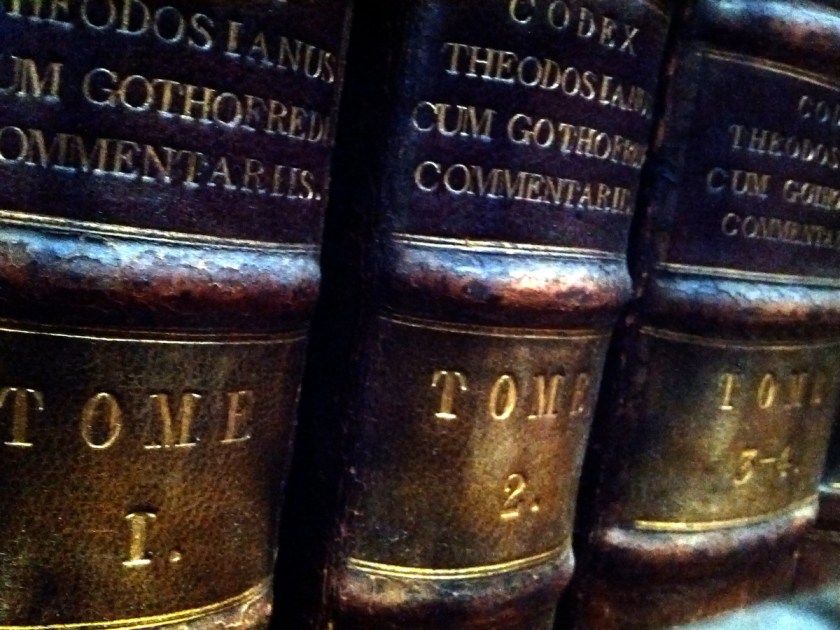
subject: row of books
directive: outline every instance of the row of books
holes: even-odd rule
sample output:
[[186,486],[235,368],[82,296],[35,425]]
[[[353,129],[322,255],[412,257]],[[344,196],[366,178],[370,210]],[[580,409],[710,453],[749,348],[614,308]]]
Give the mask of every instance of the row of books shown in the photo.
[[0,431],[6,431],[0,459],[0,627],[53,628],[243,627],[252,628],[514,630],[657,628],[691,621],[788,592],[808,588],[839,578],[840,484],[821,482],[832,421],[840,410],[840,6],[835,0],[355,0],[202,0],[0,0]]

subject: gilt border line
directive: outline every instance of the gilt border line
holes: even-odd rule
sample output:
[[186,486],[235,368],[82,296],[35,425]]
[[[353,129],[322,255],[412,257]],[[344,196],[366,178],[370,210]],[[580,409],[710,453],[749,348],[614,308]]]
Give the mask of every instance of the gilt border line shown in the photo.
[[374,576],[426,580],[446,580],[471,579],[494,576],[518,570],[530,568],[562,557],[567,549],[565,544],[546,552],[513,561],[474,567],[450,569],[441,569],[401,566],[369,561],[356,558],[349,558],[347,564],[349,568]]
[[82,629],[98,629],[98,630],[123,628],[137,630],[147,628],[153,628],[176,623],[185,623],[246,604],[259,598],[270,589],[271,579],[266,579],[257,585],[240,594],[221,601],[201,607],[157,615],[107,621],[40,625],[0,625],[0,630],[59,630]]

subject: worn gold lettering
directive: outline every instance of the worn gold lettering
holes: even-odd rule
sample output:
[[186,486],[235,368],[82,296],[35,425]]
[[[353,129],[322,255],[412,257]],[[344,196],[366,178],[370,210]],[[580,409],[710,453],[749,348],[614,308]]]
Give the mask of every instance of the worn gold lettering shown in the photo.
[[732,480],[734,486],[742,486],[755,479],[759,474],[766,475],[768,472],[780,480],[784,480],[799,472],[793,460],[793,449],[787,445],[777,456],[754,448],[748,448],[741,451],[739,457]]
[[505,374],[499,377],[495,382],[491,390],[488,403],[489,412],[492,418],[496,420],[506,420],[511,417],[516,407],[518,398],[518,388],[515,379],[510,375]]
[[521,24],[527,24],[533,19],[536,6],[535,0],[511,0],[509,4],[509,13],[511,18],[515,21]]
[[170,395],[164,393],[150,395],[150,401],[155,411],[161,427],[161,440],[145,444],[145,449],[187,448],[195,446],[198,442],[191,437],[191,429],[198,403],[202,398],[200,394],[188,392],[183,394],[176,413],[173,412]]
[[756,464],[759,453],[757,449],[745,449],[740,454],[739,459],[733,481],[736,486],[743,485],[750,481],[755,474]]
[[85,403],[82,412],[81,434],[86,444],[91,448],[101,450],[110,448],[116,441],[122,431],[122,412],[116,398],[111,394],[104,391],[93,396]]
[[412,117],[412,124],[417,131],[426,132],[435,132],[445,137],[468,137],[486,141],[490,140],[493,127],[493,123],[496,112],[490,109],[482,109],[471,106],[424,102],[419,103],[415,108]]
[[133,512],[126,515],[125,520],[129,523],[130,532],[128,560],[123,561],[123,566],[129,568],[141,568],[149,566],[152,562],[146,549],[149,524],[156,519],[156,514],[149,512]]
[[820,368],[800,369],[791,368],[776,372],[769,371],[751,375],[736,374],[732,372],[725,372],[718,378],[718,409],[722,411],[742,410],[751,405],[760,410],[767,411],[782,408],[790,410],[808,407],[819,407],[824,400],[829,379],[824,370]]
[[455,396],[458,391],[464,392],[468,391],[467,379],[465,374],[457,371],[441,370],[437,370],[433,373],[431,387],[437,389],[442,382],[439,409],[435,414],[436,418],[444,420],[453,420],[457,419],[457,415],[454,411]]
[[[327,115],[296,105],[246,94],[241,96],[228,92],[221,92],[209,87],[176,82],[169,79],[149,78],[139,75],[120,76],[107,68],[95,68],[86,74],[82,82],[82,93],[86,101],[93,105],[137,112],[153,111],[166,118],[175,117],[185,122],[208,123],[228,128],[241,128],[251,131],[258,130],[308,143],[323,144],[331,140],[331,124]],[[475,129],[480,130],[485,123],[484,118],[474,121]],[[471,122],[467,116],[465,124]]]
[[5,387],[0,390],[0,410],[5,407],[7,399],[11,399],[12,403],[11,416],[12,423],[11,430],[11,439],[3,443],[8,446],[28,448],[34,446],[27,437],[30,418],[30,399],[34,403],[36,412],[44,412],[44,397],[42,392],[29,388]]
[[840,189],[818,184],[793,180],[786,180],[783,189],[783,199],[789,204],[833,212],[840,212]]
[[734,409],[733,402],[733,398],[736,388],[736,375],[733,373],[723,373],[720,378],[720,383],[721,401],[719,407],[720,410],[725,411],[730,411]]
[[831,142],[818,142],[811,139],[788,135],[777,131],[734,124],[729,127],[730,140],[730,148],[732,152],[744,152],[754,155],[781,160],[786,160],[814,165],[834,171],[840,170],[840,148]]
[[428,160],[415,167],[414,178],[415,184],[419,190],[428,193],[444,190],[454,196],[468,195],[492,199],[510,199],[531,203],[561,206],[570,210],[587,210],[630,215],[633,211],[633,193],[629,189],[611,186],[601,182],[584,182],[536,173],[506,169],[462,164],[444,165]]
[[635,56],[635,40],[639,33],[639,29],[610,17],[599,14],[584,6],[571,7],[568,2],[561,0],[554,0],[544,8],[538,6],[535,0],[510,0],[508,7],[509,16],[515,22],[523,25],[532,23],[536,20],[543,22],[560,32],[566,32],[584,42],[590,42],[598,46],[624,54]]
[[773,406],[776,398],[778,387],[777,380],[774,374],[768,372],[761,380],[757,393],[757,404],[760,409],[767,409]]
[[840,128],[840,102],[832,103],[824,100],[816,99],[808,95],[803,95],[799,101],[797,110],[800,118],[807,121],[811,121],[818,125],[830,128]]
[[533,378],[534,400],[533,412],[527,417],[532,420],[552,420],[556,419],[558,414],[557,407],[558,394],[566,379],[565,376],[554,374],[547,378],[545,375],[538,375]]
[[804,406],[805,402],[806,387],[809,381],[810,374],[806,372],[793,372],[785,378],[787,389],[787,399],[785,403],[785,407],[790,408],[800,408]]
[[[446,42],[443,47],[445,56],[445,72],[452,75],[561,93],[567,97],[589,101],[606,108],[629,112],[645,119],[652,118],[653,96],[641,87],[624,83],[611,76],[581,70],[573,66],[563,67],[554,59],[531,57],[522,57],[511,51],[468,45],[455,42]],[[632,51],[632,36],[618,48],[627,52]]]
[[251,439],[250,427],[252,423],[255,403],[255,393],[251,390],[234,391],[227,394],[227,421],[224,436],[220,443],[226,444],[241,443]]
[[0,8],[4,9],[5,15],[14,18],[20,18],[24,17],[29,19],[42,20],[62,24],[69,20],[69,4],[70,0],[5,0],[4,4],[0,4]]
[[527,481],[523,474],[510,474],[505,483],[504,492],[506,497],[503,504],[501,515],[502,520],[508,521],[520,518],[522,511],[522,505],[524,501],[524,496],[527,486]]
[[570,416],[580,415],[587,412],[587,404],[590,398],[590,393],[592,382],[591,376],[587,373],[580,373],[577,376],[573,387],[569,412]]
[[718,194],[728,191],[739,197],[743,196],[764,199],[768,197],[771,184],[771,175],[734,169],[730,171],[715,166],[707,175],[707,189],[710,194]]
[[19,97],[41,98],[47,101],[57,101],[60,97],[63,64],[55,62],[47,63],[40,67],[35,60],[13,56],[0,56],[0,95],[9,94]]
[[775,241],[788,243],[798,246],[836,250],[840,249],[840,230],[826,227],[821,225],[771,217],[726,213],[721,222],[721,229],[723,234],[728,237]]
[[527,146],[533,146],[544,149],[555,148],[565,155],[573,155],[623,165],[635,170],[640,170],[644,163],[647,149],[646,145],[632,141],[620,135],[607,133],[590,127],[572,125],[564,122],[543,118],[535,118],[519,112],[510,118],[507,125],[507,137],[512,143]]

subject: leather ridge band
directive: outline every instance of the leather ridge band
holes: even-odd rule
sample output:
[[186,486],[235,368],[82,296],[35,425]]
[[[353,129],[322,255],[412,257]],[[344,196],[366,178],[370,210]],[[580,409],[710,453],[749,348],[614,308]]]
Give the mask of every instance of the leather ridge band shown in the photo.
[[255,586],[239,594],[218,602],[195,608],[168,613],[126,619],[92,622],[82,622],[41,625],[0,625],[0,630],[49,630],[92,629],[102,630],[107,629],[132,629],[157,628],[175,624],[182,624],[213,616],[226,617],[235,609],[240,609],[240,613],[243,617],[253,605],[264,601],[270,608],[271,586],[271,578],[267,578]]

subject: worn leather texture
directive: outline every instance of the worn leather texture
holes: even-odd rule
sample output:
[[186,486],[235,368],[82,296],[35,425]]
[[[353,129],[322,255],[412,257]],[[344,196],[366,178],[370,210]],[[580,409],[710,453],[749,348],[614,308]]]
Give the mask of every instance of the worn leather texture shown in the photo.
[[7,627],[263,627],[268,625],[279,513],[292,441],[307,325],[318,291],[318,257],[349,7],[343,0],[236,1],[82,0],[34,2],[0,2],[0,425],[4,433],[0,461],[0,556],[0,625]]
[[[329,562],[320,624],[337,628],[550,628],[556,601],[572,571],[570,540],[578,475],[610,330],[631,289],[624,255],[641,167],[652,128],[654,99],[669,17],[664,2],[436,1],[403,2],[359,1],[348,61],[348,92],[342,110],[336,181],[342,193],[332,199],[335,225],[347,225],[346,213],[360,217],[353,236],[325,254],[335,267],[349,266],[357,276],[327,269],[327,277],[348,278],[364,297],[354,300],[344,283],[327,281],[324,297],[336,310],[323,326],[341,341],[319,342],[316,327],[313,359],[307,407],[319,422],[348,443],[344,459],[312,454],[320,471],[342,469],[343,510],[330,513],[335,540]],[[339,348],[346,361],[333,371],[335,390],[324,377]],[[336,317],[355,322],[336,336]],[[327,429],[311,437],[326,442]]]
[[837,197],[840,149],[838,70],[840,15],[832,2],[710,2],[687,2],[673,39],[648,190],[634,239],[631,261],[637,294],[615,338],[583,488],[587,514],[580,525],[584,561],[572,603],[577,611],[569,623],[577,628],[654,628],[687,622],[784,593],[792,586],[796,546],[815,517],[818,487],[831,423],[837,412],[840,303]]

